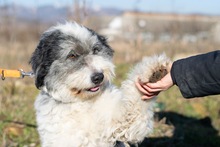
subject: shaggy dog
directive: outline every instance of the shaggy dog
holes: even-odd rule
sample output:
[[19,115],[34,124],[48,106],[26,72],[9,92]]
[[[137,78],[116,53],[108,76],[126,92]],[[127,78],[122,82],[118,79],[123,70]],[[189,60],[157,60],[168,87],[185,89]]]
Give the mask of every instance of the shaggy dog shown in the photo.
[[153,106],[155,99],[151,99],[147,101],[141,101],[142,94],[137,90],[135,83],[139,78],[141,82],[147,82],[153,78],[158,78],[158,71],[166,70],[170,60],[164,55],[145,58],[132,69],[127,78],[119,89],[111,83],[114,76],[114,64],[112,63],[113,51],[107,43],[105,38],[92,30],[75,23],[66,23],[55,26],[44,32],[36,49],[33,54],[30,62],[35,75],[35,83],[37,88],[42,90],[36,100],[35,104],[37,119],[38,129],[40,136],[42,147],[114,147],[118,141],[123,142],[126,146],[130,143],[136,143],[140,142],[152,131],[153,123]]

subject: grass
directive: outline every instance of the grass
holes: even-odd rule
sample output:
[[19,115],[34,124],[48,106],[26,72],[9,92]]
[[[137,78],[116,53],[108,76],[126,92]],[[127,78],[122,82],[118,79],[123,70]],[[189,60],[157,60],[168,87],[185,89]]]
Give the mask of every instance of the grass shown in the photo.
[[[155,125],[154,132],[144,142],[141,146],[189,146],[197,147],[198,146],[220,146],[220,108],[219,106],[220,102],[219,95],[196,99],[192,99],[188,100],[183,98],[178,89],[178,87],[174,87],[163,93],[158,96],[157,103],[155,107]],[[4,81],[0,81],[0,141],[0,146],[5,147],[36,147],[40,146],[39,141],[39,137],[36,130],[34,103],[35,98],[38,92],[34,85],[34,80],[29,78],[22,79],[7,79]],[[116,51],[114,60],[117,64],[116,69],[116,80],[113,82],[118,85],[126,78],[126,74],[136,61],[140,60],[140,57],[144,55],[150,55],[164,51],[168,53],[168,55],[173,57],[178,54],[176,50],[174,55],[169,49],[172,45],[165,44],[165,45],[157,43],[143,46],[143,48],[147,48],[149,50],[139,49],[140,53],[133,54],[136,49],[132,49],[128,51],[126,49],[131,48],[136,48],[133,46],[126,46],[126,44],[121,45],[120,43],[111,44]],[[30,71],[30,67],[28,64],[29,59],[37,43],[35,41],[23,44],[8,44],[0,47],[0,67],[13,69],[22,68],[26,71]],[[179,53],[191,53],[186,51],[185,46],[181,46],[182,50]],[[209,50],[214,50],[214,47],[209,47]],[[204,47],[199,51],[205,52]],[[173,46],[178,48],[178,45]]]
[[15,81],[1,81],[1,87],[0,94],[1,92],[0,102],[1,106],[0,113],[0,134],[2,134],[2,137],[0,138],[0,142],[2,142],[2,146],[23,146],[27,145],[29,146],[30,144],[35,145],[35,146],[39,144],[37,131],[36,130],[35,113],[33,108],[34,100],[38,92],[33,84],[29,85],[23,84],[19,82]]

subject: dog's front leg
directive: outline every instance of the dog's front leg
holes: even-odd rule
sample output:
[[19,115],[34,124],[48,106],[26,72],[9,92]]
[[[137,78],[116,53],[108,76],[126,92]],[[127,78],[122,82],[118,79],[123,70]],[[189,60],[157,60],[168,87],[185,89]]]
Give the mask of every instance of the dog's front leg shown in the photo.
[[145,57],[142,61],[135,66],[128,76],[128,79],[123,82],[121,88],[122,94],[123,108],[125,112],[123,118],[119,123],[121,123],[121,128],[118,128],[123,131],[121,131],[119,137],[118,135],[120,141],[120,139],[126,142],[136,143],[141,141],[152,131],[153,127],[153,107],[155,99],[155,98],[150,99],[146,101],[141,100],[142,93],[139,91],[135,85],[136,80],[141,80],[141,82],[154,82],[160,79],[166,74],[166,71],[170,61],[165,55],[161,55],[159,56]]

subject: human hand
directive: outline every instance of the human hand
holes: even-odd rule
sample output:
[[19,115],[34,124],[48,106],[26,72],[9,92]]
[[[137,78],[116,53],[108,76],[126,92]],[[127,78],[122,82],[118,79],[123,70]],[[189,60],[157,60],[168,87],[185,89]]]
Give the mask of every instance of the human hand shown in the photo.
[[[160,80],[155,83],[142,83],[141,81],[137,81],[136,84],[137,88],[143,93],[143,96],[141,98],[144,100],[150,99],[156,96],[162,91],[164,91],[168,89],[174,85],[173,81],[172,80],[170,72],[169,71],[167,75],[166,75]],[[171,65],[170,66],[171,68]]]

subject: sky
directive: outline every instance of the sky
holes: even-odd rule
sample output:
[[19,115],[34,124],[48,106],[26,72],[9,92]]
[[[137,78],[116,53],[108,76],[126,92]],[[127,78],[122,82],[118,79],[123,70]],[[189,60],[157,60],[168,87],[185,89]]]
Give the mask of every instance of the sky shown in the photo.
[[[220,15],[220,0],[85,0],[88,6],[92,6],[94,8],[98,9],[101,7],[113,7],[118,8],[124,10],[139,10],[147,12],[154,12],[181,13],[188,14],[192,13],[197,14],[219,15]],[[7,3],[14,3],[26,6],[30,6],[30,7],[46,5],[50,4],[54,5],[58,7],[72,4],[74,0],[0,0],[0,4]]]

